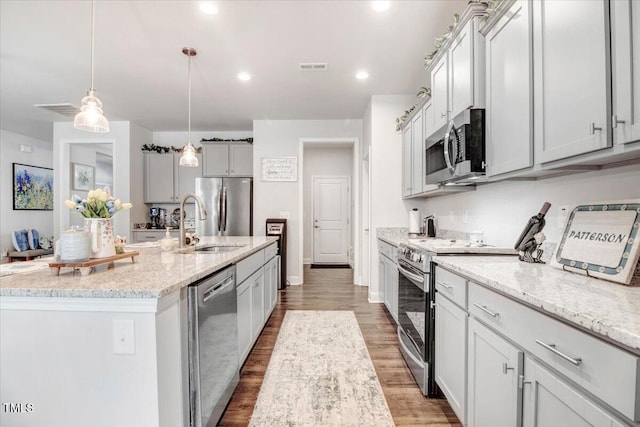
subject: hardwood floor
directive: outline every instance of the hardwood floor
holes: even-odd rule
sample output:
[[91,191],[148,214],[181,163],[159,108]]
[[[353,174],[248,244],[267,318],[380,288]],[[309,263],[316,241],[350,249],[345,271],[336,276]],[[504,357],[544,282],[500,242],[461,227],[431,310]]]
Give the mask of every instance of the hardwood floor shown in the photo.
[[251,416],[283,318],[287,310],[350,310],[354,311],[396,426],[460,426],[455,415],[445,400],[425,398],[419,390],[398,349],[396,331],[394,324],[383,304],[370,304],[367,299],[368,288],[353,285],[351,269],[310,269],[305,266],[305,284],[301,286],[291,286],[283,291],[279,291],[279,302],[241,370],[240,382],[233,395],[220,424],[224,426],[246,426]]

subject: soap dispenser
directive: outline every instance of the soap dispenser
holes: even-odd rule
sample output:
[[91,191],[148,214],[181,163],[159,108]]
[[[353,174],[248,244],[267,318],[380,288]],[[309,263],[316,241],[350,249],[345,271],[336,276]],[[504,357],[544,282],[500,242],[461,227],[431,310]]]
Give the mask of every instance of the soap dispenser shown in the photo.
[[166,230],[165,236],[164,238],[160,240],[160,246],[163,251],[169,251],[173,250],[176,245],[176,243],[172,237],[171,236],[169,227],[167,227]]

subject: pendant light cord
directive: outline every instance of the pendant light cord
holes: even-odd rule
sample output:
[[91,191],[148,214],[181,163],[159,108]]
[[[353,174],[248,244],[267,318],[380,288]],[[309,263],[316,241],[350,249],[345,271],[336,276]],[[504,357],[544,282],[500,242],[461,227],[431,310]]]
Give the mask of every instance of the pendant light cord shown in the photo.
[[189,56],[188,59],[188,143],[190,146],[191,142],[190,140],[191,118],[191,56]]
[[95,0],[92,0],[92,15],[91,38],[91,91],[95,90],[94,89],[94,56],[95,34]]

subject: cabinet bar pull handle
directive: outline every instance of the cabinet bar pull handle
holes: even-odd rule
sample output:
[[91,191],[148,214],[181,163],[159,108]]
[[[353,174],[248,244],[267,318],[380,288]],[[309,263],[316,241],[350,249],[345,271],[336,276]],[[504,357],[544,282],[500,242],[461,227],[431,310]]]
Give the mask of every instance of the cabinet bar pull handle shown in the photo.
[[627,123],[623,120],[619,120],[617,115],[613,115],[612,118],[612,128],[617,128],[617,125],[619,124],[623,124]]
[[582,360],[581,358],[573,358],[563,353],[556,349],[556,345],[554,344],[547,344],[543,342],[540,340],[536,339],[536,343],[540,345],[546,349],[557,355],[563,359],[571,363],[576,366],[578,366],[581,364]]
[[437,282],[438,284],[448,290],[452,290],[453,288],[453,286],[449,285],[445,282]]
[[486,306],[482,306],[476,303],[474,303],[474,307],[475,306],[486,313],[495,318],[499,316],[499,313],[495,313],[489,310],[488,310]]
[[590,134],[593,135],[594,135],[596,130],[598,131],[602,131],[602,127],[596,127],[594,122],[593,121],[590,125]]
[[519,375],[518,380],[518,388],[523,389],[523,388],[525,384],[531,384],[531,381],[529,380],[525,380],[525,379],[524,375]]
[[512,367],[508,367],[507,363],[506,362],[502,364],[502,368],[503,374],[507,374],[508,370],[514,370],[514,368]]

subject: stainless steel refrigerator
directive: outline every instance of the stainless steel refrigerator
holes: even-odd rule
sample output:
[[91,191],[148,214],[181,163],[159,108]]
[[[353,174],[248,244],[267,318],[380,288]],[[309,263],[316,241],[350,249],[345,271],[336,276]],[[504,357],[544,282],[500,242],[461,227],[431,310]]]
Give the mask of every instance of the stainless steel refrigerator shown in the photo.
[[196,220],[196,233],[200,236],[253,236],[253,178],[196,178],[196,193],[203,201],[208,214],[206,221]]

